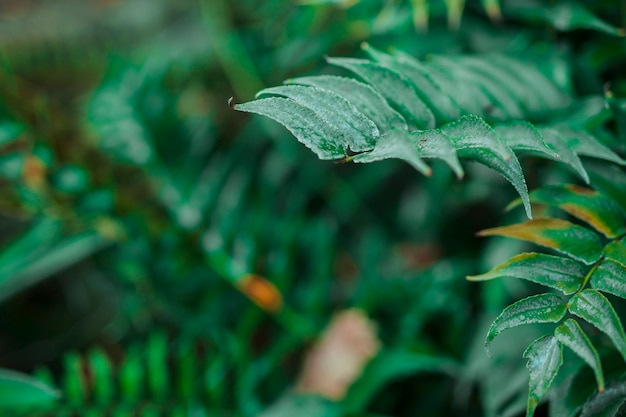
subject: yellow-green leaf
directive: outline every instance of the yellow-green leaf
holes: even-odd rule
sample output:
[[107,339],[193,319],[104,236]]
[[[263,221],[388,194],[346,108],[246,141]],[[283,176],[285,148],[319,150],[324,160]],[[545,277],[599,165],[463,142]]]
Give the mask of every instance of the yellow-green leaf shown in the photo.
[[529,241],[542,246],[550,248],[569,256],[588,265],[592,264],[602,257],[602,242],[597,234],[583,227],[564,220],[551,218],[543,218],[526,221],[528,222],[513,225],[493,228],[484,230],[478,233],[479,236],[504,236]]
[[490,271],[481,275],[469,276],[468,279],[472,281],[481,281],[504,277],[512,277],[524,279],[562,291],[565,294],[572,294],[577,291],[581,284],[585,273],[585,265],[577,261],[567,258],[537,253],[522,253],[495,267]]
[[532,202],[546,204],[557,207],[577,218],[584,221],[609,238],[613,238],[622,234],[626,233],[626,216],[620,205],[615,201],[596,191],[587,188],[574,185],[560,185],[558,186],[546,186],[531,192],[530,196]]

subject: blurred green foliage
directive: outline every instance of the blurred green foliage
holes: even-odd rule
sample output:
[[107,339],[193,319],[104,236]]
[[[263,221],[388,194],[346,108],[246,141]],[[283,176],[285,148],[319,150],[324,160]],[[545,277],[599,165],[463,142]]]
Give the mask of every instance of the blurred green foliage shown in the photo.
[[[596,120],[588,107],[568,108],[566,117],[591,121],[597,139],[623,156],[626,149],[626,42],[623,36],[626,6],[616,1],[424,1],[154,0],[30,1],[4,0],[0,5],[0,365],[0,398],[0,415],[170,416],[254,415],[351,416],[521,416],[526,406],[528,375],[522,355],[524,347],[546,332],[544,325],[526,326],[494,341],[490,359],[482,346],[491,322],[508,303],[538,292],[534,283],[512,279],[470,284],[464,277],[480,274],[526,248],[523,243],[475,238],[478,230],[524,220],[521,210],[502,211],[516,194],[499,176],[477,165],[467,165],[463,182],[437,161],[430,179],[397,160],[364,165],[321,163],[276,123],[231,111],[226,101],[250,101],[258,90],[300,75],[340,72],[326,65],[323,56],[363,57],[362,41],[382,50],[395,49],[416,56],[493,52],[544,57],[539,66],[576,98],[602,94],[607,116]],[[336,312],[356,306],[376,323],[382,348],[340,401],[292,393],[305,355]],[[575,358],[566,359],[556,381],[550,405],[540,405],[536,415],[617,415],[624,390],[624,366],[609,342],[601,347],[608,389],[598,395],[593,371]],[[592,185],[625,206],[626,177],[622,166],[585,160]],[[530,191],[541,185],[581,182],[564,165],[527,157],[522,162]],[[625,318],[625,304],[615,301],[616,315]]]

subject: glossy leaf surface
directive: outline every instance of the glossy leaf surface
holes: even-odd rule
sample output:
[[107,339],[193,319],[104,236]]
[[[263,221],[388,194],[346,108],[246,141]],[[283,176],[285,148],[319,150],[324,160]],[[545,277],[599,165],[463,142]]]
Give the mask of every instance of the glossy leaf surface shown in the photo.
[[479,236],[504,236],[529,241],[539,245],[547,247],[569,256],[588,265],[592,264],[602,257],[602,245],[599,236],[585,228],[564,220],[551,218],[541,218],[514,225],[493,228],[484,230],[478,233]]
[[604,377],[599,355],[587,336],[575,320],[568,319],[556,329],[554,335],[559,342],[572,350],[580,357],[593,369],[599,391],[604,391]]
[[572,297],[568,304],[569,311],[573,314],[583,319],[596,327],[603,332],[610,338],[621,354],[626,361],[626,336],[622,324],[613,307],[607,299],[602,294],[595,290],[591,289],[586,289]]
[[468,279],[472,281],[480,281],[506,277],[514,277],[524,279],[559,290],[565,294],[573,294],[580,286],[585,273],[585,265],[577,261],[567,258],[537,253],[522,253],[495,267],[490,271],[481,275],[469,276]]
[[515,327],[527,324],[540,323],[555,323],[561,320],[565,315],[567,311],[566,305],[561,297],[555,294],[547,293],[528,297],[518,301],[506,307],[498,317],[493,322],[488,332],[485,343],[487,347],[493,340],[497,336],[505,330]]
[[609,238],[613,238],[626,232],[626,216],[620,206],[613,200],[596,191],[586,188],[574,185],[565,185],[561,186],[546,186],[533,191],[530,195],[531,201],[558,207],[566,212],[579,219],[584,221]]

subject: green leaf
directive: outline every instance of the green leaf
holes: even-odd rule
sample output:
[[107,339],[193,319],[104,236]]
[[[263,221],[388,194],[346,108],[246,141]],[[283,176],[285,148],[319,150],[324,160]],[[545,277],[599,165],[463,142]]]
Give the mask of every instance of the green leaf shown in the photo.
[[55,389],[27,375],[14,371],[0,368],[0,411],[10,408],[22,407],[39,406],[50,404],[54,402],[60,398],[60,393]]
[[314,152],[322,160],[343,158],[346,154],[348,143],[338,128],[329,124],[314,111],[290,99],[272,97],[235,105],[235,110],[263,115],[276,121],[284,126],[302,143]]
[[483,60],[466,57],[451,57],[443,55],[439,55],[432,58],[430,64],[442,69],[450,74],[453,79],[462,84],[471,84],[482,92],[487,100],[480,114],[486,117],[496,115],[506,120],[517,119],[523,119],[527,112],[520,100],[523,96],[513,96],[506,84],[511,83],[519,85],[519,80],[507,78],[512,74],[501,70]]
[[418,128],[425,129],[430,129],[435,127],[435,119],[433,113],[419,97],[413,87],[411,82],[404,76],[394,71],[379,64],[365,60],[349,58],[328,58],[327,61],[331,64],[345,68],[353,72],[363,79],[373,87],[411,124]]
[[462,157],[475,160],[491,168],[506,178],[515,188],[523,201],[527,216],[532,217],[528,192],[521,167],[514,153],[495,133],[492,128],[477,116],[464,116],[459,121],[445,125],[441,128],[441,132],[451,139],[458,153]]
[[556,186],[545,186],[533,191],[530,195],[531,201],[557,207],[577,218],[584,221],[609,238],[614,238],[622,234],[626,233],[626,216],[620,205],[613,200],[596,191],[586,188],[574,185],[560,185]]
[[568,319],[556,329],[554,335],[559,342],[572,350],[579,356],[591,367],[594,372],[599,391],[604,391],[604,378],[599,355],[587,336],[575,320]]
[[493,128],[496,133],[511,149],[532,154],[536,154],[559,161],[561,157],[547,144],[541,133],[536,127],[529,123],[524,121],[515,121],[513,122],[496,124]]
[[560,296],[550,293],[546,293],[525,298],[514,303],[505,308],[499,316],[493,322],[488,332],[485,342],[487,348],[495,337],[505,330],[522,325],[540,323],[555,323],[561,320],[565,315],[567,311],[566,305]]
[[551,218],[542,218],[527,221],[527,222],[513,225],[493,228],[484,230],[478,233],[479,236],[504,236],[532,242],[539,245],[553,249],[585,264],[590,265],[599,260],[602,255],[602,245],[599,236],[593,232],[583,227],[564,220]]
[[593,288],[603,292],[611,294],[626,299],[626,267],[620,264],[607,259],[605,259],[592,274],[590,278],[590,283]]
[[574,170],[586,183],[590,182],[588,173],[583,166],[579,157],[567,144],[560,136],[556,130],[547,128],[541,128],[539,130],[545,140],[554,150],[558,154],[560,158],[554,159],[565,164]]
[[379,51],[367,44],[362,47],[367,54],[383,66],[402,74],[411,82],[419,96],[429,107],[433,111],[438,126],[456,120],[461,117],[462,111],[452,95],[446,93],[439,84],[432,76],[431,73],[426,66],[407,54],[397,53],[392,56]]
[[606,334],[613,342],[626,362],[626,336],[621,322],[610,302],[598,291],[591,289],[586,289],[572,297],[568,304],[569,311],[573,314],[583,319],[593,325]]
[[609,387],[603,392],[598,393],[586,403],[579,417],[616,417],[619,410],[626,402],[626,382],[620,382]]
[[305,107],[309,108],[328,124],[337,128],[341,133],[345,141],[352,151],[358,152],[372,149],[376,141],[375,140],[380,134],[377,126],[346,99],[329,90],[312,87],[293,85],[288,85],[264,89],[257,93],[257,97],[264,95],[279,95],[289,98]]
[[614,241],[610,243],[605,246],[604,251],[605,258],[619,264],[624,268],[626,268],[626,242],[624,238]]
[[579,262],[567,258],[536,253],[522,253],[495,267],[489,272],[479,275],[466,277],[471,281],[481,281],[504,277],[512,277],[524,279],[530,281],[556,289],[567,295],[572,294],[577,291],[581,284],[585,273],[585,266]]
[[562,363],[562,348],[556,338],[547,334],[533,342],[526,350],[523,356],[528,359],[527,366],[529,373],[529,391],[526,417],[532,417],[540,400],[548,390],[555,378]]
[[410,133],[403,130],[392,130],[379,138],[374,149],[370,152],[363,153],[355,156],[353,160],[359,163],[373,162],[384,159],[393,158],[403,159],[409,163],[425,175],[430,176],[432,172],[431,168],[422,161],[422,158],[438,158],[444,160],[451,168],[460,179],[463,175],[463,170],[452,146],[446,136],[441,133],[437,130],[417,131]]
[[407,125],[404,119],[399,113],[392,109],[384,98],[370,86],[350,78],[335,76],[313,76],[311,77],[303,77],[287,80],[286,84],[296,84],[312,86],[336,92],[353,104],[358,110],[375,123],[381,133],[384,133],[393,128],[402,129],[407,129]]
[[621,165],[626,165],[626,161],[621,158],[616,154],[597,140],[593,136],[582,130],[575,130],[565,127],[557,127],[556,129],[558,133],[564,140],[568,147],[574,151],[578,155],[592,157],[609,161]]

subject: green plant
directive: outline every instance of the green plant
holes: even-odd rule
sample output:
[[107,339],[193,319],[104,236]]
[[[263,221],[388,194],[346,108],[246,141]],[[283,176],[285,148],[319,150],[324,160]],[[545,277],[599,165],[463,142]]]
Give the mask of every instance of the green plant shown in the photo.
[[[626,284],[625,210],[615,201],[624,201],[623,190],[612,190],[611,196],[576,186],[555,186],[539,188],[528,195],[523,173],[514,151],[564,162],[588,184],[590,178],[579,157],[584,156],[598,158],[623,166],[626,162],[602,143],[611,134],[603,128],[606,122],[622,115],[611,110],[602,96],[578,98],[573,94],[571,80],[560,75],[569,73],[565,63],[557,60],[541,65],[540,58],[531,55],[523,59],[494,54],[482,56],[431,56],[420,62],[403,53],[385,54],[366,45],[364,49],[372,60],[341,58],[329,58],[327,63],[347,69],[363,81],[331,75],[289,79],[285,86],[268,88],[257,93],[257,101],[232,105],[235,110],[265,115],[282,124],[301,142],[322,158],[345,162],[372,162],[390,158],[402,159],[427,176],[433,172],[423,159],[442,158],[460,179],[464,172],[457,158],[475,160],[497,171],[516,188],[527,215],[531,219],[531,201],[555,206],[592,226],[595,232],[566,220],[543,217],[520,224],[483,230],[480,235],[499,235],[526,240],[555,250],[566,257],[533,253],[518,255],[485,274],[468,277],[473,281],[514,275],[552,288],[572,297],[566,300],[551,292],[524,298],[504,309],[489,328],[486,346],[503,330],[525,324],[560,323],[552,335],[545,335],[531,343],[524,355],[530,375],[527,415],[532,417],[539,402],[553,382],[563,362],[562,346],[568,347],[592,368],[596,377],[597,395],[588,395],[581,401],[562,406],[561,412],[572,415],[582,408],[585,416],[600,411],[615,416],[623,403],[624,373],[613,373],[614,383],[606,394],[600,355],[576,319],[564,319],[568,313],[591,324],[606,334],[625,359],[626,335],[620,318],[602,291],[624,299]],[[564,395],[574,396],[566,390],[553,401],[564,402]],[[622,171],[618,170],[620,184],[624,184]]]
[[[445,1],[163,1],[69,2],[4,3],[0,95],[0,327],[0,366],[24,372],[0,371],[0,415],[104,415],[378,416],[441,415],[511,417],[524,412],[556,416],[623,415],[623,265],[626,129],[623,12],[614,2]],[[347,311],[366,321],[365,336],[343,345],[341,365],[357,355],[363,339],[371,347],[347,384],[330,396],[301,380],[330,324]],[[267,115],[281,123],[328,164],[318,163],[275,122],[230,111],[224,99],[233,95],[234,109]],[[530,255],[524,241],[501,238],[506,234],[546,245],[553,253]],[[585,303],[601,300],[603,314],[584,315]],[[529,343],[530,394],[521,351]],[[536,309],[522,321],[513,322],[520,305]],[[601,316],[611,318],[612,329],[593,327]],[[492,342],[496,332],[525,321]],[[535,308],[537,299],[548,303],[552,311]],[[260,90],[258,100],[234,105]],[[488,334],[491,359],[484,352],[484,333]],[[476,239],[480,229],[499,237]],[[551,358],[547,373],[536,363]],[[66,25],[70,8],[77,25]],[[503,213],[516,192],[520,198]],[[526,279],[493,280],[503,275]]]

